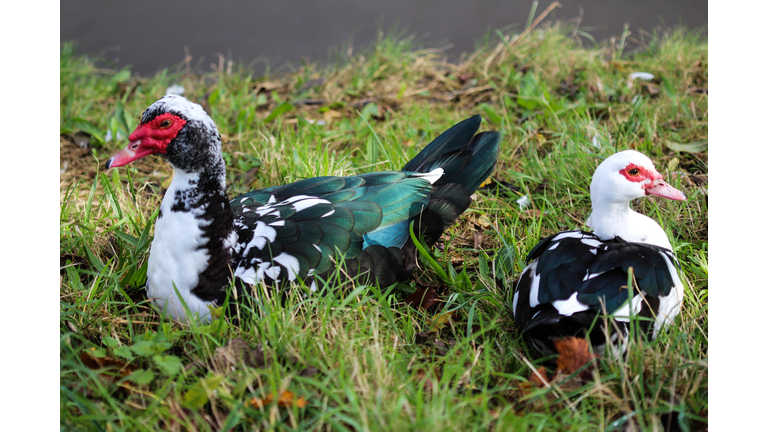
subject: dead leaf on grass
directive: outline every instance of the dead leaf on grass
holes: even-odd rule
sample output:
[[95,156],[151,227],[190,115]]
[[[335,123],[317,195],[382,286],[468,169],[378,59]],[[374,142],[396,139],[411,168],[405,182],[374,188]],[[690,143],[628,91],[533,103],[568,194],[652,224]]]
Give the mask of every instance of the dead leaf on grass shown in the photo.
[[[291,407],[295,406],[299,408],[305,407],[308,404],[303,396],[296,398],[292,392],[285,390],[280,395],[276,402],[278,407]],[[271,393],[264,398],[253,398],[249,401],[251,405],[257,408],[261,408],[275,403],[273,395]]]
[[442,301],[440,296],[433,287],[427,287],[425,288],[421,288],[412,294],[405,298],[405,302],[411,306],[427,310],[432,306]]
[[427,332],[420,332],[415,334],[415,343],[418,344],[425,344],[430,342],[436,339],[437,337],[437,332],[435,331],[429,331]]
[[530,384],[533,387],[542,388],[546,386],[549,382],[546,368],[544,366],[540,366],[535,372],[532,372],[529,378]]
[[237,182],[241,182],[246,185],[250,185],[255,180],[256,176],[260,169],[260,166],[255,166],[238,176],[235,181]]
[[435,340],[433,343],[439,354],[443,356],[447,354],[449,350],[451,345],[450,345],[444,341],[440,340]]
[[333,123],[334,119],[341,118],[342,114],[334,110],[329,110],[323,113],[323,120],[328,124]]
[[473,232],[473,240],[474,244],[473,246],[475,250],[481,250],[484,238],[484,234],[478,231],[474,231],[476,232]]
[[319,369],[315,367],[309,366],[304,369],[300,372],[298,376],[307,378],[311,377],[315,375],[319,372]]
[[284,86],[284,83],[275,81],[267,81],[265,82],[258,83],[254,89],[254,93],[257,94],[260,92],[264,92],[267,93],[273,90],[275,90]]
[[[433,380],[427,375],[427,371],[423,368],[419,368],[414,373],[416,380],[421,382],[423,389],[425,393],[432,393],[434,386]],[[441,375],[439,370],[435,370],[435,379],[439,382]]]
[[453,310],[447,312],[441,313],[430,319],[430,318],[427,319],[429,326],[434,329],[442,329],[451,319],[455,311]]
[[[595,359],[595,355],[589,351],[589,345],[586,339],[574,337],[567,337],[553,341],[559,355],[557,362],[557,371],[568,375],[572,374]],[[581,379],[588,379],[590,375],[591,371],[594,367],[594,363],[584,370],[579,375]]]
[[531,210],[527,210],[520,212],[520,218],[525,220],[526,219],[533,219],[541,217],[542,213],[544,213],[540,210],[536,209],[529,209]]
[[230,341],[226,346],[217,348],[211,360],[212,365],[217,369],[221,371],[226,370],[231,370],[239,366],[243,365],[256,368],[263,368],[270,360],[269,356],[265,354],[262,345],[260,344],[253,348],[241,338],[239,337]]
[[[98,357],[93,355],[88,351],[84,351],[80,353],[81,362],[90,369],[100,371],[98,370],[109,368],[115,368],[120,375],[125,377],[134,372],[135,368],[128,364],[122,361],[108,357]],[[91,350],[95,350],[92,347]]]

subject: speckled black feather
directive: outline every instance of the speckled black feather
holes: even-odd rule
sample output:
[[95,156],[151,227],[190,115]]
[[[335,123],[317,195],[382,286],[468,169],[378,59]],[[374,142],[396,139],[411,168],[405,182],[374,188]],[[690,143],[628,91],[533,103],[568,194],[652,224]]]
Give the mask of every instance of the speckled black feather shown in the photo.
[[[264,249],[251,248],[245,253],[241,251],[234,256],[233,267],[246,269],[286,252],[299,261],[298,277],[306,281],[313,274],[318,275],[327,273],[344,260],[349,268],[368,272],[380,283],[388,283],[403,279],[415,266],[415,248],[408,235],[410,222],[414,222],[416,233],[424,237],[427,244],[432,245],[471,203],[470,195],[493,170],[498,154],[499,134],[491,131],[474,136],[481,119],[477,116],[456,125],[438,137],[400,171],[380,172],[348,177],[321,177],[303,180],[288,185],[269,188],[244,194],[231,200],[239,244],[248,245],[254,237],[254,227],[260,222],[268,225],[283,220],[284,226],[276,227],[277,235]],[[306,196],[328,201],[296,212],[291,204],[278,205],[284,201],[299,196]],[[430,172],[441,167],[444,175],[431,186],[417,175]],[[257,210],[266,205],[275,213],[260,216]],[[280,279],[284,279],[288,268],[283,268]]]

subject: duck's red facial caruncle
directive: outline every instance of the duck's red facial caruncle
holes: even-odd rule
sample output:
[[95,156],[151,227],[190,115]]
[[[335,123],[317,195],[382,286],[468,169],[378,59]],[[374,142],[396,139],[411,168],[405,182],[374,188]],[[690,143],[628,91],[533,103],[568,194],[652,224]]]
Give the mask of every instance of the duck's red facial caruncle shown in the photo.
[[687,198],[684,193],[663,181],[663,177],[653,168],[649,169],[644,167],[633,164],[629,164],[623,169],[619,171],[628,181],[640,183],[642,188],[645,190],[646,195],[654,195],[673,200],[684,200]]
[[185,120],[173,114],[165,113],[156,117],[150,121],[139,125],[129,137],[129,143],[127,147],[112,157],[106,164],[106,169],[122,166],[152,154],[165,153],[168,144],[175,138],[186,123]]

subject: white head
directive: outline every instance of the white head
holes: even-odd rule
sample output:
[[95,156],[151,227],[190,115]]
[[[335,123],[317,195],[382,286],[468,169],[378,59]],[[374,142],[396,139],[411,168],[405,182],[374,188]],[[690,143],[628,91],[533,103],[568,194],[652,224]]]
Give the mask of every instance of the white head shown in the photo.
[[631,200],[649,195],[654,195],[673,200],[686,200],[685,194],[664,182],[662,177],[655,168],[653,162],[646,156],[639,152],[632,150],[627,150],[615,154],[609,157],[600,164],[594,173],[590,187],[593,209],[597,211],[600,207],[621,204],[628,204]]

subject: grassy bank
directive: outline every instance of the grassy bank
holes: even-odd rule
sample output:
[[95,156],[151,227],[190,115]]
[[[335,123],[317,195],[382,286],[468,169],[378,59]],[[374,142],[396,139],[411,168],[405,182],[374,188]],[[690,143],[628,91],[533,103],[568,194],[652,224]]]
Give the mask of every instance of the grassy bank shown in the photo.
[[[343,66],[323,68],[309,63],[294,73],[264,78],[252,76],[246,67],[226,64],[206,76],[164,72],[148,77],[133,76],[129,70],[100,70],[90,58],[74,56],[70,44],[61,46],[60,305],[61,424],[67,430],[438,430],[659,430],[671,422],[692,431],[706,422],[708,407],[708,233],[707,216],[708,53],[706,41],[693,31],[633,35],[588,49],[571,38],[572,28],[544,25],[517,36],[491,32],[483,45],[454,65],[434,51],[415,49],[407,38],[384,37],[368,51],[352,54]],[[329,296],[305,296],[299,288],[284,302],[264,294],[257,295],[258,306],[234,319],[223,317],[206,326],[183,326],[165,321],[148,306],[143,286],[156,209],[171,178],[170,167],[155,157],[105,173],[104,161],[124,146],[142,111],[174,84],[183,86],[187,98],[202,104],[215,121],[223,138],[230,197],[254,189],[321,175],[346,175],[399,168],[442,131],[472,114],[483,114],[483,129],[502,133],[502,150],[492,186],[478,192],[470,208],[422,262],[410,284],[387,288],[366,287]],[[543,237],[564,229],[586,228],[591,174],[602,158],[631,147],[649,155],[672,185],[688,193],[688,202],[641,200],[633,208],[657,219],[668,232],[682,267],[687,299],[672,329],[654,342],[636,341],[626,359],[603,358],[590,380],[578,383],[573,379],[540,388],[528,383],[537,362],[521,341],[511,315],[511,285],[523,269],[526,253]],[[630,79],[631,72],[651,72],[653,80]]]

